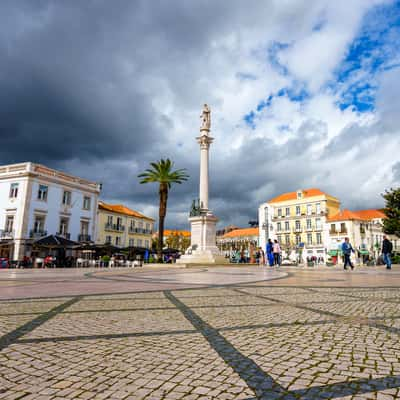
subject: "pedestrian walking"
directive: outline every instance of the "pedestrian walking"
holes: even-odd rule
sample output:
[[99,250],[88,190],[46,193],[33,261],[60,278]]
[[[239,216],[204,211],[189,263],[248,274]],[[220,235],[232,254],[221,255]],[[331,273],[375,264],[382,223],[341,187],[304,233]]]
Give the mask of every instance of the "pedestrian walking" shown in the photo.
[[354,254],[354,250],[352,246],[349,241],[349,238],[347,237],[346,236],[345,240],[342,245],[342,250],[344,257],[344,269],[347,270],[347,265],[349,265],[353,271],[354,267],[354,266],[351,261],[350,257],[352,251]]
[[273,247],[273,243],[271,239],[268,239],[268,241],[266,247],[267,259],[270,267],[272,267],[274,264]]
[[273,249],[274,265],[280,265],[280,257],[281,249],[279,244],[277,240],[275,238],[273,245]]
[[393,247],[392,243],[389,240],[386,235],[383,236],[382,249],[382,253],[384,262],[386,265],[386,269],[391,269],[392,264],[391,261],[391,255]]

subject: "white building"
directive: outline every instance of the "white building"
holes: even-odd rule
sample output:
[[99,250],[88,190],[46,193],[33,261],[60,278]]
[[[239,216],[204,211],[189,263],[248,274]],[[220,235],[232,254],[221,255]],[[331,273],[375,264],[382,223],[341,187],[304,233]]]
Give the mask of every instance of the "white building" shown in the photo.
[[86,242],[94,239],[96,232],[96,218],[98,198],[101,189],[99,184],[48,168],[42,165],[27,162],[18,164],[0,166],[0,255],[7,256],[13,260],[21,260],[25,255],[30,256],[33,242],[42,237],[53,234],[67,238],[74,241]]
[[329,254],[334,255],[340,249],[341,245],[344,241],[345,237],[348,237],[354,249],[358,250],[361,255],[367,255],[377,257],[380,253],[384,234],[382,228],[382,222],[386,215],[379,210],[372,209],[368,210],[351,211],[346,209],[329,218],[327,222],[329,226]]

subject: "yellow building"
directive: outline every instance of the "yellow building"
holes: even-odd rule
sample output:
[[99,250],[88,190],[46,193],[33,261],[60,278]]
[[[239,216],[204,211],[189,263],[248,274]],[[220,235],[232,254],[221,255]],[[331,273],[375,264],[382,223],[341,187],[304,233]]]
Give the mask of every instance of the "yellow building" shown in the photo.
[[140,247],[151,248],[151,240],[154,227],[154,219],[153,219],[122,205],[115,205],[107,204],[103,202],[99,202],[98,208],[97,229],[97,238],[96,243],[101,244],[111,244],[118,247]]
[[340,209],[340,201],[336,198],[315,188],[281,194],[267,202],[272,208],[272,221],[274,236],[284,249],[299,247],[306,249],[305,256],[316,256],[323,255],[327,246],[328,236],[326,229],[326,223],[327,217],[337,214]]

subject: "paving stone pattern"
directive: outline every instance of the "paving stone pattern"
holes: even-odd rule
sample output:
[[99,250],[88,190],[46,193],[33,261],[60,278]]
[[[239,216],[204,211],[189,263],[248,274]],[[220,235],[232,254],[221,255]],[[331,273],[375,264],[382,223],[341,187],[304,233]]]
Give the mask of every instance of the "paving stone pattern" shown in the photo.
[[353,288],[271,287],[266,284],[244,284],[227,288],[209,288],[114,295],[102,295],[14,301],[3,301],[0,305],[0,399],[48,400],[71,399],[172,399],[244,399],[400,399],[400,288]]

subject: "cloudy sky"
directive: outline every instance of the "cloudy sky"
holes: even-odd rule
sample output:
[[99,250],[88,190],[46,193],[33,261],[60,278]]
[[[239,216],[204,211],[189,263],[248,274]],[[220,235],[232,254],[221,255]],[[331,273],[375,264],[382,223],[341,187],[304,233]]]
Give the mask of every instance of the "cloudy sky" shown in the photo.
[[174,161],[176,168],[187,168],[191,178],[186,184],[173,187],[170,196],[167,228],[188,228],[187,218],[192,198],[198,198],[199,148],[195,140],[199,130],[202,104],[207,102],[212,110],[212,134],[215,138],[210,155],[210,207],[221,219],[220,227],[230,223],[243,226],[256,217],[259,204],[283,192],[315,186],[341,199],[343,207],[356,209],[382,206],[381,192],[400,183],[400,2],[386,0],[229,0],[160,0],[36,1],[2,0],[0,4],[0,164],[34,161],[103,183],[102,197],[106,201],[125,204],[156,218],[158,209],[157,187],[150,185],[139,185],[137,176],[152,161],[167,157]]

